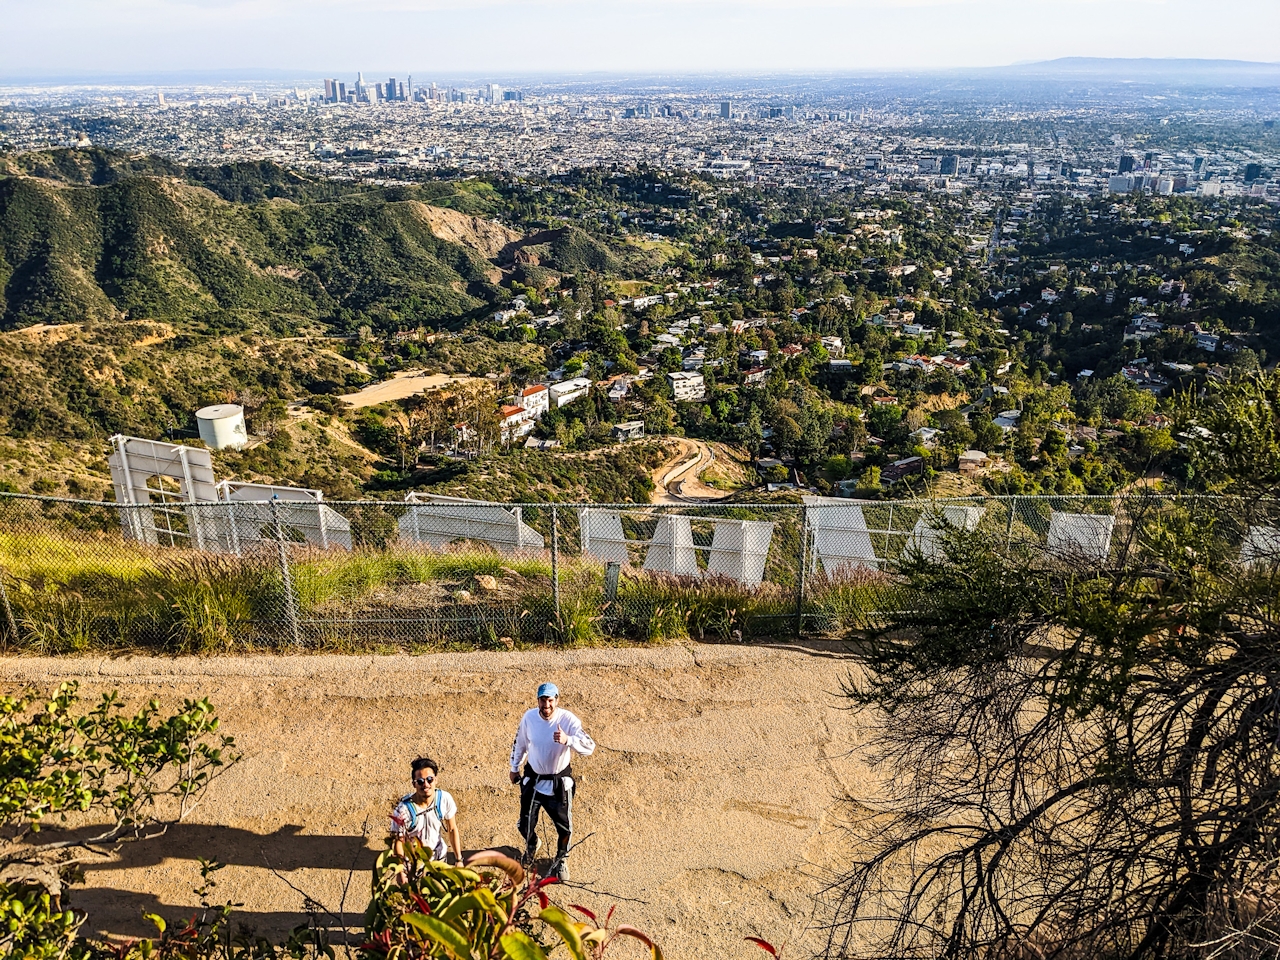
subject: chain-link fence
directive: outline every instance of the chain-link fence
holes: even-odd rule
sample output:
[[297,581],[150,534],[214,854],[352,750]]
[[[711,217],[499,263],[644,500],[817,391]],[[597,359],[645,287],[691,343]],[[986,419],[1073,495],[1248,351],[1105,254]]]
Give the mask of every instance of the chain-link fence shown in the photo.
[[8,648],[52,652],[111,647],[216,650],[298,645],[335,649],[484,647],[498,649],[533,643],[576,643],[603,636],[642,641],[689,637],[705,640],[746,640],[835,633],[868,620],[903,556],[941,552],[952,531],[965,531],[1008,549],[1031,550],[1066,563],[1104,566],[1117,560],[1155,517],[1190,525],[1236,563],[1275,562],[1280,556],[1280,513],[1274,504],[1205,497],[992,497],[944,500],[870,501],[809,497],[799,504],[502,504],[410,495],[405,501],[343,502],[281,499],[135,505],[0,494],[0,637]]

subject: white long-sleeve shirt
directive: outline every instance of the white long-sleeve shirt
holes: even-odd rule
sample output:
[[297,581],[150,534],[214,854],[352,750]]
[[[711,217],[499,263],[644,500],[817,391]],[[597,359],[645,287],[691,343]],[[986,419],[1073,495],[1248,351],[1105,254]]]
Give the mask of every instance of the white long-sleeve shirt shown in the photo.
[[[586,756],[594,752],[595,743],[585,731],[579,718],[569,711],[557,708],[550,719],[544,719],[536,707],[525,712],[519,724],[511,753],[511,771],[518,774],[526,758],[535,772],[543,775],[559,773],[570,765],[571,752]],[[554,781],[541,781],[534,788],[540,793],[549,795],[554,792]],[[567,736],[567,743],[557,743],[553,738],[556,730],[560,730]]]

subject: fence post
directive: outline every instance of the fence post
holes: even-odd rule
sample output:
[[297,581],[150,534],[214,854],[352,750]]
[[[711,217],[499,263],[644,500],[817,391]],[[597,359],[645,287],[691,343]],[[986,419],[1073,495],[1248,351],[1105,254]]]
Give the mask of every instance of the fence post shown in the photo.
[[801,639],[803,635],[804,602],[806,587],[806,577],[808,562],[807,550],[808,544],[807,521],[807,505],[802,504],[800,510],[799,524],[801,541],[800,546],[797,590],[796,621],[795,627],[797,639]]
[[280,520],[278,499],[274,498],[269,501],[277,546],[285,597],[285,612],[293,643],[301,645],[301,639],[293,589],[283,528]]
[[1014,520],[1017,498],[1012,496],[1009,500],[1009,515],[1006,536],[1006,553],[1011,549],[1012,529]]
[[11,635],[11,642],[16,644],[19,640],[19,636],[15,617],[12,610],[4,583],[4,568],[0,566],[0,600],[3,604],[5,619],[8,631]]
[[556,506],[552,506],[551,511],[551,571],[553,591],[553,607],[557,629],[562,629],[560,597],[560,586],[558,572],[558,514]]

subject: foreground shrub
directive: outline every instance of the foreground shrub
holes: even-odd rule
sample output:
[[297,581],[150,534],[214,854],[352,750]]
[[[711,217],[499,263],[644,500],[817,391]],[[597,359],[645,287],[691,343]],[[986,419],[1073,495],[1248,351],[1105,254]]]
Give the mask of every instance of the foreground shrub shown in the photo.
[[[19,957],[35,960],[84,954],[90,948],[76,939],[84,918],[61,906],[61,887],[72,851],[96,851],[106,845],[158,836],[189,815],[219,772],[237,760],[232,739],[218,733],[219,721],[208,700],[186,700],[181,710],[165,716],[153,700],[134,712],[126,712],[115,693],[105,694],[92,710],[79,710],[76,684],[66,683],[50,696],[0,696],[0,958]],[[71,815],[108,820],[93,836],[36,843],[36,836],[50,820],[62,821]]]
[[1271,544],[1280,523],[1280,371],[1184,395],[1175,407],[1196,481],[1226,499],[1133,497],[1104,557],[1051,556],[955,530],[932,555],[908,555],[880,626],[866,639],[862,668],[845,691],[877,729],[868,757],[891,773],[876,808],[854,825],[867,853],[835,884],[827,956],[912,958],[1247,958],[1280,956],[1280,555]]
[[555,881],[525,872],[518,862],[494,850],[473,854],[462,867],[429,861],[420,844],[411,846],[404,861],[389,851],[380,856],[374,871],[373,897],[366,913],[366,940],[359,948],[365,960],[394,960],[399,957],[442,957],[459,960],[488,958],[514,960],[545,960],[552,949],[546,937],[565,948],[572,960],[597,960],[619,936],[644,943],[653,960],[662,960],[662,950],[646,935],[631,926],[597,925],[594,913],[579,906],[572,909],[592,922],[577,920],[551,902],[545,889]]

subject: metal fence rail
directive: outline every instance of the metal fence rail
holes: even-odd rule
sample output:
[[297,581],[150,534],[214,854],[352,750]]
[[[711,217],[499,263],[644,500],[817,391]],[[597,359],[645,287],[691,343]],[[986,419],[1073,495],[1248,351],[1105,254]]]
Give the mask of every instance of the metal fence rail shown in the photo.
[[1275,505],[1207,497],[985,497],[941,500],[869,501],[807,497],[799,504],[507,504],[411,495],[404,502],[245,498],[216,501],[124,504],[0,494],[0,639],[9,648],[62,651],[104,647],[203,650],[280,646],[509,647],[519,643],[576,642],[601,634],[639,640],[692,636],[699,639],[779,638],[842,629],[868,616],[881,587],[906,555],[937,555],[954,531],[966,531],[1008,550],[1031,550],[1062,563],[1104,565],[1116,561],[1152,520],[1190,524],[1235,563],[1275,563],[1280,557],[1280,513]]

